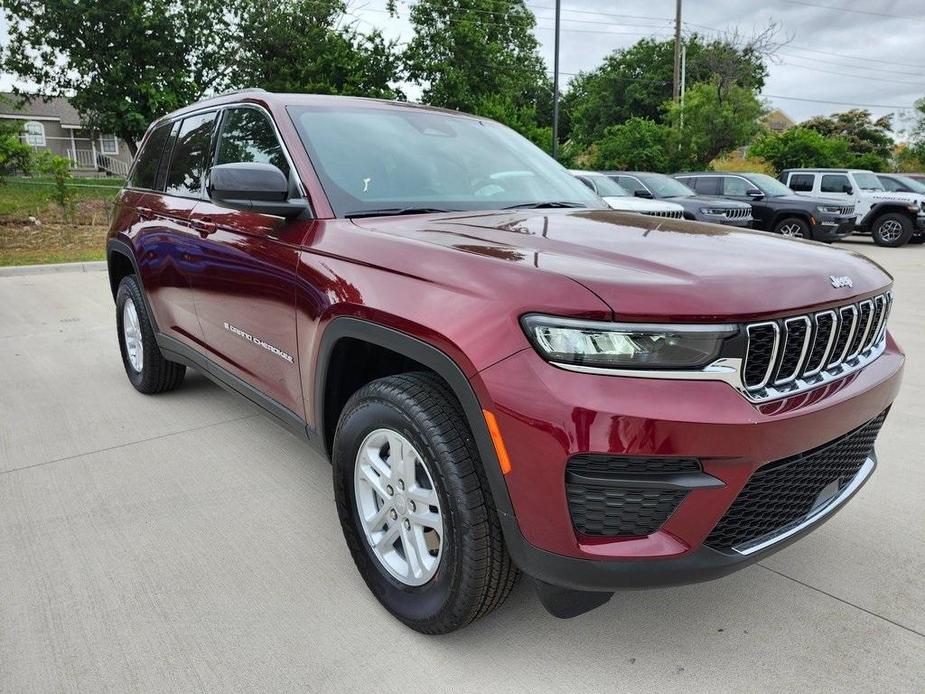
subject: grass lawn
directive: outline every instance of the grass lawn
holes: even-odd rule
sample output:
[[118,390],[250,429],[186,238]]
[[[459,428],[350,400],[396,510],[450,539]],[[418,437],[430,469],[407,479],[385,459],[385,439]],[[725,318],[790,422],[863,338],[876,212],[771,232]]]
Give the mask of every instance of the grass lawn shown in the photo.
[[[68,215],[52,200],[53,186],[50,178],[11,178],[0,186],[0,266],[102,260],[105,256],[105,240],[108,229],[112,201],[123,183],[122,179],[74,179],[69,187],[74,202],[72,212]],[[29,217],[35,218],[40,224],[30,223]]]

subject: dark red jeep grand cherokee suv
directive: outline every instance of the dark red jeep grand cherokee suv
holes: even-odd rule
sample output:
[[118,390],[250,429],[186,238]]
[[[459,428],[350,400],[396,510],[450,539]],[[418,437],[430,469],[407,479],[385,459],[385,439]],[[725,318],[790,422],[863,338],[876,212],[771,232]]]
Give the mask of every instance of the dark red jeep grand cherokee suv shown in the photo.
[[885,328],[891,305],[891,279],[880,267],[853,253],[728,227],[614,212],[549,157],[507,128],[481,118],[406,104],[323,96],[275,95],[256,90],[216,97],[176,112],[152,124],[116,206],[107,251],[121,350],[129,381],[144,394],[178,387],[189,365],[257,404],[331,458],[337,506],[348,547],[371,591],[397,618],[423,633],[447,632],[500,606],[521,570],[534,581],[543,604],[557,616],[575,615],[607,600],[615,589],[677,584],[720,577],[791,543],[833,514],[866,481],[875,466],[874,441],[899,387],[904,356]]

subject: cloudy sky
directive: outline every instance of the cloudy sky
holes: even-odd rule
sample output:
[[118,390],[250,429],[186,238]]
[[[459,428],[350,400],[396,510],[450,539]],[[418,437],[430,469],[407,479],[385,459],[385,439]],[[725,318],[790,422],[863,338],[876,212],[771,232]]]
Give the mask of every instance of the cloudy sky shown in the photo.
[[[684,0],[684,31],[718,35],[735,29],[745,37],[775,21],[781,26],[780,38],[788,41],[771,64],[765,94],[767,101],[799,121],[812,116],[866,105],[877,115],[896,111],[898,128],[908,123],[909,109],[916,99],[925,96],[925,11],[925,0]],[[562,39],[561,70],[566,81],[569,73],[595,68],[610,51],[628,46],[647,34],[668,38],[672,35],[675,0],[562,0]],[[379,27],[389,36],[405,41],[411,36],[407,0],[399,0],[399,19],[390,18],[385,10],[386,0],[349,0],[351,14],[361,31]],[[552,69],[554,0],[526,0],[538,19],[537,33],[548,66]],[[10,88],[9,76],[0,76],[0,89]],[[0,41],[6,41],[5,29],[0,22]]]
[[[901,120],[916,99],[925,96],[925,14],[922,0],[683,0],[684,31],[715,35],[737,29],[745,37],[775,22],[781,26],[780,39],[789,40],[772,63],[765,91],[767,101],[799,121],[812,116],[847,109],[854,105],[870,105],[875,114],[899,112]],[[561,71],[568,74],[596,67],[610,51],[628,46],[646,35],[671,37],[676,0],[562,0]],[[382,27],[388,36],[406,40],[410,37],[407,2],[399,2],[399,20],[390,19],[384,11],[385,0],[354,0],[352,14],[359,18],[358,28]],[[526,0],[538,19],[537,35],[542,44],[544,58],[552,69],[554,0]]]

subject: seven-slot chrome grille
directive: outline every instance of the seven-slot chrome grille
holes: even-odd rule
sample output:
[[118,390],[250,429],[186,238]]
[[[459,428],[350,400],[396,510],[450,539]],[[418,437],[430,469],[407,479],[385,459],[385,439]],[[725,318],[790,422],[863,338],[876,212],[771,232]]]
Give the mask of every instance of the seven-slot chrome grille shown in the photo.
[[725,218],[735,220],[751,218],[751,208],[717,208]]
[[650,216],[662,217],[676,219],[683,219],[683,211],[677,210],[679,211],[669,211],[647,212],[643,212],[643,214]]
[[766,400],[809,388],[845,375],[872,361],[881,352],[892,295],[888,292],[869,299],[823,311],[771,321],[753,323],[746,326],[747,347],[741,370],[742,384],[752,400]]

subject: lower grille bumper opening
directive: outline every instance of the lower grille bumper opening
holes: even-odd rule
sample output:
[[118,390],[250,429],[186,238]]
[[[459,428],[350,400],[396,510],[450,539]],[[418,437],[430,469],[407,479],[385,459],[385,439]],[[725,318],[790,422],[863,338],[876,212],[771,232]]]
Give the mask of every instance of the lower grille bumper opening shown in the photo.
[[815,517],[843,496],[849,494],[872,455],[875,441],[886,416],[886,411],[861,427],[838,439],[811,451],[767,464],[754,473],[736,499],[705,540],[705,545],[715,550],[748,552],[771,543],[802,523]]

